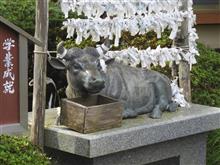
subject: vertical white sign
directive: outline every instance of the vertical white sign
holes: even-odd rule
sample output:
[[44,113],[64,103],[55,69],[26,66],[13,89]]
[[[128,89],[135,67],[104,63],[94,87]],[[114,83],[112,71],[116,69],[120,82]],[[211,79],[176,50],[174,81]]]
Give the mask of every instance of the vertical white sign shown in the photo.
[[13,56],[11,52],[11,51],[15,46],[15,41],[13,39],[9,38],[7,38],[3,43],[2,48],[3,46],[3,50],[7,51],[6,52],[4,56],[3,62],[5,70],[4,69],[3,76],[3,80],[5,81],[3,85],[3,93],[6,94],[13,94],[15,93],[14,84],[15,78],[15,74],[13,72],[13,65],[14,67],[13,60]]

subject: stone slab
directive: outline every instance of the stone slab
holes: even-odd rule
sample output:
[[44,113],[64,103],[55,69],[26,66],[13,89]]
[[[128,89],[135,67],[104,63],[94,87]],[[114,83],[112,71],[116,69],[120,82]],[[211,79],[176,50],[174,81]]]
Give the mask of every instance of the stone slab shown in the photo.
[[94,158],[88,158],[79,156],[65,152],[50,148],[45,148],[46,153],[54,160],[53,165],[75,165],[73,164],[81,165],[206,165],[206,145],[207,133],[203,133],[205,134],[200,134],[186,137],[164,142],[132,149]]
[[162,119],[157,120],[151,119],[146,115],[139,116],[138,118],[132,119],[128,119],[123,121],[122,127],[99,132],[88,134],[82,134],[72,131],[65,127],[51,125],[54,121],[56,110],[50,110],[46,112],[46,123],[48,123],[45,129],[45,145],[48,147],[73,154],[78,155],[89,158],[93,158],[111,154],[136,148],[144,146],[151,145],[176,139],[189,136],[198,134],[210,131],[220,128],[220,109],[218,108],[192,104],[190,109],[181,109],[174,113],[164,113]]
[[205,165],[206,163],[206,134],[200,134],[198,135],[190,136],[173,140],[142,147],[137,148],[116,153],[92,159],[94,160],[94,165],[148,165],[152,162],[152,165],[158,164],[153,162],[156,162],[161,161],[163,165],[171,165],[167,163],[166,159],[178,157],[179,161],[178,165]]

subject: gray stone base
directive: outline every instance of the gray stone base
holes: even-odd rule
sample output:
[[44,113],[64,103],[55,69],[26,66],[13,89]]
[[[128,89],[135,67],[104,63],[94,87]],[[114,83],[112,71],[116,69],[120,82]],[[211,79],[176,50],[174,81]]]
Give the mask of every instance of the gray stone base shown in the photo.
[[206,146],[207,132],[220,128],[220,109],[212,107],[197,105],[193,104],[190,109],[181,109],[174,113],[163,113],[163,117],[161,119],[157,120],[150,119],[147,115],[141,115],[134,119],[123,120],[122,127],[89,134],[82,134],[71,130],[64,126],[58,126],[54,125],[57,112],[54,109],[46,111],[45,144],[47,153],[57,161],[56,165],[206,165]]
[[49,148],[46,148],[46,152],[56,161],[55,165],[206,165],[206,134],[199,134],[196,135],[169,141],[152,145],[146,146],[141,147],[133,149],[112,154],[104,156],[93,158],[88,158],[71,154],[69,153]]

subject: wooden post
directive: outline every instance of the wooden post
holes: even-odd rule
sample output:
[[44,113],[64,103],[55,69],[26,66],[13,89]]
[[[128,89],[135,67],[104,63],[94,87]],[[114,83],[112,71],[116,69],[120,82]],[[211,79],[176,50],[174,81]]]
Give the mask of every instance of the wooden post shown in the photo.
[[35,50],[34,71],[34,78],[33,99],[33,116],[31,131],[31,140],[33,144],[38,145],[42,150],[44,146],[44,130],[45,110],[45,106],[46,84],[46,74],[47,56],[46,51],[47,53],[48,37],[48,12],[49,0],[36,0],[36,15],[35,22],[36,20],[35,33],[35,37],[41,41],[44,45],[45,46],[40,47],[36,45],[35,46]]
[[172,79],[176,79],[178,76],[178,64],[177,66],[176,62],[172,62],[172,69],[171,67],[172,71]]
[[191,84],[190,71],[190,67],[188,63],[189,62],[183,61],[181,61],[179,65],[179,83],[180,87],[184,90],[184,95],[187,101],[190,102],[191,102]]
[[[180,87],[184,90],[184,95],[187,101],[190,102],[191,102],[191,88],[190,71],[190,66],[187,61],[182,60],[179,65],[179,83]],[[183,21],[183,25],[181,31],[181,42],[179,46],[187,46],[189,45],[188,36],[188,19],[185,19],[184,23]],[[186,11],[188,10],[188,0],[183,0],[183,10]]]

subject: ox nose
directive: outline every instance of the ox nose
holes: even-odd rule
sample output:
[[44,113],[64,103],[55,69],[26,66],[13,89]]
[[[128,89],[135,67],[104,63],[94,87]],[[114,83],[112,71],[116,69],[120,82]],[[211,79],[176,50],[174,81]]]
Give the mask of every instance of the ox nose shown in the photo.
[[97,86],[103,86],[105,82],[103,79],[99,79],[99,78],[92,77],[90,81],[90,84]]
[[92,77],[91,80],[92,81],[96,81],[97,80],[96,77]]

